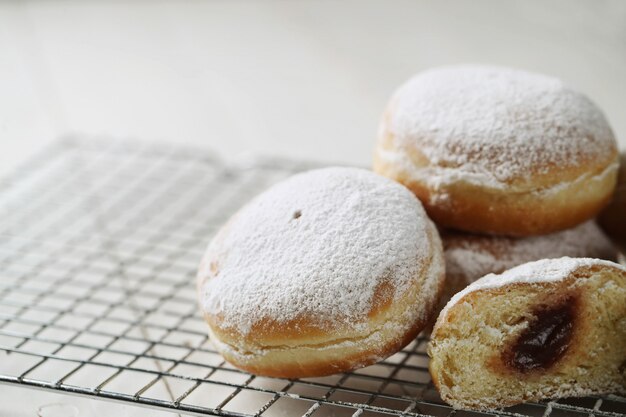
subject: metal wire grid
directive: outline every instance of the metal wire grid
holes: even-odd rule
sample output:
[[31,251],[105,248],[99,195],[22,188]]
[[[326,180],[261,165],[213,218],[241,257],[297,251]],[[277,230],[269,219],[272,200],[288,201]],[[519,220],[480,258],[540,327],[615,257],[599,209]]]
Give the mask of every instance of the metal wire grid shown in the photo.
[[197,264],[210,237],[229,214],[263,188],[307,166],[293,162],[272,160],[226,165],[207,154],[190,150],[103,140],[60,142],[0,185],[0,382],[127,402],[188,414],[235,416],[450,416],[502,415],[507,416],[626,416],[626,399],[614,396],[566,400],[541,404],[527,404],[487,413],[455,411],[441,401],[432,385],[427,369],[426,338],[420,337],[401,352],[376,365],[349,373],[320,378],[285,380],[251,376],[225,363],[209,344],[204,321],[197,313],[194,280]]

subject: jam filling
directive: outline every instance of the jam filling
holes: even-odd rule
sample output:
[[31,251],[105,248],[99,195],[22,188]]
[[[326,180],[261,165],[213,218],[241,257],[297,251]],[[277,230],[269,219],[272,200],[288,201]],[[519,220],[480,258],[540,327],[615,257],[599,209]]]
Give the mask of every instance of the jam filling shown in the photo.
[[503,363],[510,368],[523,373],[539,370],[547,370],[557,362],[564,354],[570,345],[573,333],[577,300],[574,296],[570,296],[557,305],[549,306],[542,305],[532,312],[534,318],[526,328],[502,355]]

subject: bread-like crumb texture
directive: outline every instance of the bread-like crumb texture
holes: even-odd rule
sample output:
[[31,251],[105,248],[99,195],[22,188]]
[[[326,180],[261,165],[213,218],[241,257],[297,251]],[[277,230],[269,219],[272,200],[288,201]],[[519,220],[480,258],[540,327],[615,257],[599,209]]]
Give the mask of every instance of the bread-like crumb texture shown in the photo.
[[[527,401],[536,401],[544,399],[626,392],[626,268],[610,262],[588,259],[562,258],[530,263],[506,272],[503,276],[491,275],[477,281],[452,299],[441,314],[433,331],[428,351],[431,358],[430,372],[443,400],[456,408],[469,409],[488,409],[508,406]],[[550,366],[522,372],[508,365],[505,359],[517,340],[537,319],[533,315],[537,309],[563,305],[564,301],[574,303],[572,309],[574,316],[571,337],[563,354]],[[548,270],[546,279],[541,279],[542,270]]]

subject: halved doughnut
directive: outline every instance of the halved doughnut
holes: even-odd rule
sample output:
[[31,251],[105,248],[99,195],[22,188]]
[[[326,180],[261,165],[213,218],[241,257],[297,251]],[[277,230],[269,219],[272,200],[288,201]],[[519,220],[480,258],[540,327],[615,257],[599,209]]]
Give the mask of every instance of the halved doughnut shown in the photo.
[[443,400],[456,408],[481,409],[504,407],[523,402],[554,398],[611,393],[626,393],[626,268],[616,263],[588,258],[561,258],[528,263],[509,270],[500,275],[491,274],[475,282],[453,297],[441,313],[433,331],[428,351],[431,358],[430,372]]

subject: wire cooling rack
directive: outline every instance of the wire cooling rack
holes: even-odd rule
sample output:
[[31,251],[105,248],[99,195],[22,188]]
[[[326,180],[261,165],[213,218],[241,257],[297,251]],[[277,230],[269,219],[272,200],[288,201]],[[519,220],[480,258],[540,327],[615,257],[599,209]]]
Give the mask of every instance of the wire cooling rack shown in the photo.
[[576,399],[525,405],[484,413],[454,411],[440,400],[427,371],[426,338],[421,336],[402,351],[378,364],[354,372],[321,378],[290,380],[255,377],[226,364],[209,344],[205,323],[197,313],[194,277],[199,260],[210,237],[232,212],[265,187],[310,165],[288,161],[268,160],[227,165],[208,154],[191,149],[148,146],[117,141],[62,141],[39,156],[0,185],[0,382],[131,403],[184,414],[232,416],[482,416],[626,416],[626,399],[614,396]]

